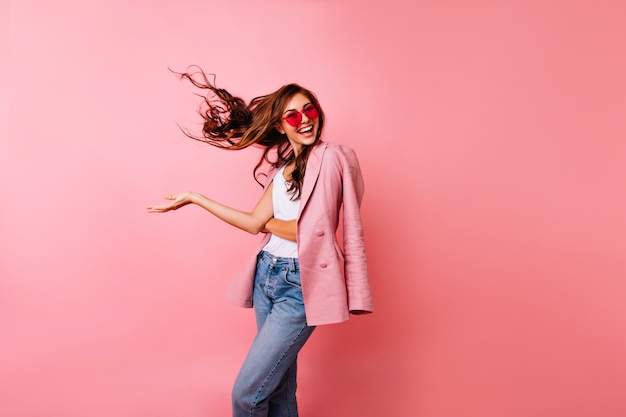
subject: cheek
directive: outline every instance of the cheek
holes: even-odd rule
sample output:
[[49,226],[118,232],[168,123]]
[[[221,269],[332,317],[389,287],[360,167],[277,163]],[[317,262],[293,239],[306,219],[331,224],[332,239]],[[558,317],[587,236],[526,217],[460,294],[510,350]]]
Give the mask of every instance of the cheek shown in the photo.
[[282,122],[276,126],[276,128],[280,134],[285,134],[289,131],[287,130],[291,127],[284,121]]

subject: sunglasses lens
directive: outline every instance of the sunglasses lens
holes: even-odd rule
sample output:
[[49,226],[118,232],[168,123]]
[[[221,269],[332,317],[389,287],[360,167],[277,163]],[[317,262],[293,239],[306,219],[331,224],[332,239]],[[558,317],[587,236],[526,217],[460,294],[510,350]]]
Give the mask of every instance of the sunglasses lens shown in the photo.
[[309,105],[305,108],[303,109],[303,113],[310,119],[312,120],[316,119],[319,115],[319,113],[317,109],[314,105]]
[[297,127],[300,123],[302,119],[301,113],[293,111],[295,112],[288,113],[284,118],[290,126]]

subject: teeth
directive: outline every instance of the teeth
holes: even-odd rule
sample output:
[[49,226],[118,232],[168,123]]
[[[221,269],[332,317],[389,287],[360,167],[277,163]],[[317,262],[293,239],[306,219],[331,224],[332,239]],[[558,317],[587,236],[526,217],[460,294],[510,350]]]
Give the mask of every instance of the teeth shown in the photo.
[[299,131],[301,133],[306,133],[311,132],[313,127],[311,126],[308,127]]

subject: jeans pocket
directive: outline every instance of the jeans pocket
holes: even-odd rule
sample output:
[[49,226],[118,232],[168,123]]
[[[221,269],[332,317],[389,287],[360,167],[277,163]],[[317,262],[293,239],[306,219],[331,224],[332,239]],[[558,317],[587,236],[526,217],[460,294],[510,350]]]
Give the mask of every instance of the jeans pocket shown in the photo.
[[285,275],[284,278],[285,283],[294,287],[301,289],[301,287],[300,272],[298,271],[293,272],[289,270],[287,270]]

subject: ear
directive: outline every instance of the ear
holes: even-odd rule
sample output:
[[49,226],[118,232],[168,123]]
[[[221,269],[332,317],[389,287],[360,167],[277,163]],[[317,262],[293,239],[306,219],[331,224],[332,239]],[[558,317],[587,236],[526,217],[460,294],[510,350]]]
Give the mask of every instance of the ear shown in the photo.
[[275,127],[278,132],[282,134],[285,134],[285,130],[283,128],[281,123],[277,123]]

